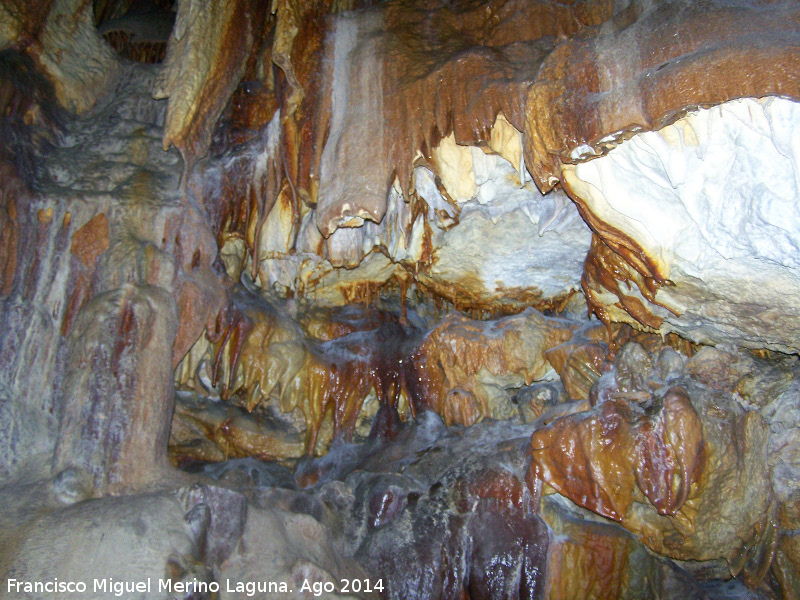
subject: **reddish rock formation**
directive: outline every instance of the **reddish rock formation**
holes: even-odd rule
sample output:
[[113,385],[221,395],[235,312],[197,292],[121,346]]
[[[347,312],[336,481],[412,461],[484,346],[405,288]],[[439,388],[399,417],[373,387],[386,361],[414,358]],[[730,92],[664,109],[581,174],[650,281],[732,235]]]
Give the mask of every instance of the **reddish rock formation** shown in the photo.
[[[419,2],[179,1],[173,28],[167,1],[155,21],[169,36],[139,35],[126,0],[17,2],[0,5],[0,534],[0,573],[32,578],[54,565],[41,552],[44,538],[55,539],[52,562],[84,577],[74,552],[114,557],[114,577],[124,577],[126,564],[144,565],[136,577],[265,577],[264,555],[275,577],[385,577],[388,598],[670,597],[703,593],[699,578],[730,579],[791,597],[799,595],[797,369],[790,358],[692,346],[688,340],[651,338],[614,324],[621,316],[648,331],[661,330],[672,314],[695,309],[660,301],[670,286],[668,235],[664,248],[599,208],[578,166],[688,113],[735,98],[800,98],[797,6],[778,2],[657,2],[565,1]],[[760,348],[796,349],[794,341],[760,339],[773,308],[762,298],[734,315],[757,333],[744,341]],[[581,249],[585,302],[602,323],[585,326],[531,308],[576,314],[584,309],[569,252],[546,253],[549,244]],[[172,465],[202,469],[241,493],[204,485]],[[572,196],[593,240],[562,192],[542,197],[528,184],[528,171],[542,190],[560,186]],[[792,133],[770,131],[761,137],[786,154]],[[790,268],[794,257],[778,235],[776,264]],[[129,553],[146,541],[150,551],[140,564]],[[107,531],[119,542],[120,558],[107,552]],[[576,223],[587,236],[558,237]],[[444,254],[463,271],[445,273]],[[479,255],[505,252],[497,265]],[[119,509],[124,527],[108,526]]]
[[539,186],[548,188],[561,179],[561,164],[577,161],[576,148],[589,145],[593,154],[603,153],[604,147],[642,129],[656,129],[672,121],[690,108],[718,104],[734,98],[779,95],[800,98],[800,80],[797,76],[800,57],[797,52],[796,5],[756,1],[731,5],[725,2],[690,2],[671,0],[650,4],[634,2],[598,27],[584,29],[580,35],[559,46],[545,61],[527,95],[526,162]]

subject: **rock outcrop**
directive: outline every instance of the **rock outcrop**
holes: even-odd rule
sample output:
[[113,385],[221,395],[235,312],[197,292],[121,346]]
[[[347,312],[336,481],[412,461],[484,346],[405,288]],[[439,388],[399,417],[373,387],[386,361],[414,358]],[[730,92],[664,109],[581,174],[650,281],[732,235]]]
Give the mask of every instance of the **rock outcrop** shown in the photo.
[[199,598],[800,598],[800,499],[799,234],[800,13],[796,2],[645,0],[438,2],[118,0],[8,0],[0,6],[0,522],[1,596],[15,598],[78,597],[54,582],[86,582],[94,595]]

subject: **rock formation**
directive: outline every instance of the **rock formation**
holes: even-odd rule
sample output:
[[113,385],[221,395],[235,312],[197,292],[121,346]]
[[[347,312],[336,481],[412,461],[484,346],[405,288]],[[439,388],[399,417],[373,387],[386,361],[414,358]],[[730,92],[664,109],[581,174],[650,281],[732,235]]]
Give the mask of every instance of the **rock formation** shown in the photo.
[[800,9],[795,2],[644,0],[339,1],[7,0],[0,5],[0,332],[0,598],[496,598],[800,598],[800,328],[800,212],[800,145]]

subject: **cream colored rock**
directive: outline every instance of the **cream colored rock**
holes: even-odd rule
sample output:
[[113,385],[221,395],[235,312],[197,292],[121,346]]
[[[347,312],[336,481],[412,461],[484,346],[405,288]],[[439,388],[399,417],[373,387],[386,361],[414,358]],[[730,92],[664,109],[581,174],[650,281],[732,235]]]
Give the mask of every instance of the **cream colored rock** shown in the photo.
[[[92,5],[80,0],[60,0],[52,3],[46,14],[37,3],[5,3],[0,9],[0,49],[6,50],[20,46],[24,48],[52,84],[59,103],[70,111],[81,113],[87,112],[106,91],[119,73],[119,65],[111,48],[100,38],[94,27]],[[31,45],[31,29],[42,27],[38,42]]]
[[590,232],[573,205],[560,190],[544,196],[530,182],[520,188],[518,171],[499,155],[487,154],[476,148],[471,148],[471,170],[468,175],[477,183],[473,199],[460,204],[459,224],[435,237],[435,259],[429,272],[423,276],[434,288],[445,289],[452,287],[461,296],[480,304],[526,302],[532,304],[564,296],[580,286],[583,263],[590,241]]
[[[800,210],[796,202],[800,194],[800,146],[794,133],[800,125],[800,103],[781,98],[735,100],[716,107],[690,113],[675,123],[657,131],[638,134],[599,158],[563,168],[564,180],[595,217],[635,241],[652,260],[658,273],[673,283],[660,288],[655,298],[678,315],[651,304],[652,313],[665,319],[662,331],[673,331],[701,343],[731,342],[747,346],[793,352],[800,350],[797,311],[800,300]],[[612,319],[631,320],[620,308],[608,306]]]
[[255,33],[253,29],[258,20],[256,7],[246,0],[201,2],[194,0],[183,0],[178,3],[176,22],[168,43],[165,67],[153,92],[153,97],[158,99],[169,98],[166,125],[164,129],[163,146],[165,150],[172,144],[179,148],[189,164],[206,153],[213,128],[245,71],[246,59],[251,50]]
[[[355,298],[353,290],[378,289],[393,281],[415,281],[425,291],[445,298],[458,308],[484,310],[496,302],[515,310],[560,300],[579,288],[583,263],[590,241],[590,231],[567,196],[561,190],[543,196],[527,179],[522,158],[520,133],[499,114],[486,148],[457,145],[451,135],[434,148],[430,166],[417,166],[413,172],[413,193],[404,192],[397,178],[377,203],[374,189],[362,198],[353,190],[359,189],[358,178],[348,182],[341,173],[359,174],[360,167],[337,162],[361,156],[347,124],[336,119],[350,118],[334,111],[333,134],[347,135],[339,143],[353,150],[342,154],[331,137],[323,154],[323,177],[320,202],[315,209],[299,205],[286,185],[273,204],[261,202],[268,214],[260,216],[255,235],[258,286],[311,297],[319,303],[341,305]],[[264,158],[278,156],[271,146],[280,137],[277,132],[264,138],[262,146],[251,148],[249,159],[253,164],[246,168],[255,183],[262,180]],[[237,280],[243,264],[250,264],[241,243],[231,239],[221,251],[230,274]],[[338,22],[338,44],[354,43],[347,35],[356,35],[355,25],[343,17]],[[358,195],[358,202],[340,201]],[[321,235],[321,223],[330,225]],[[338,67],[345,70],[345,56]],[[275,127],[277,116],[269,127]]]
[[[4,548],[16,547],[14,555],[6,565],[0,564],[3,581],[3,597],[15,598],[69,600],[83,596],[87,598],[124,597],[154,600],[165,597],[158,589],[159,581],[170,577],[171,568],[176,568],[175,581],[181,578],[181,569],[194,567],[192,559],[203,542],[205,531],[195,532],[184,518],[186,510],[173,493],[97,499],[77,503],[30,521],[18,534],[19,540],[4,539]],[[9,582],[24,581],[53,582],[56,578],[60,582],[83,582],[86,587],[82,594],[74,589],[53,590],[49,593],[24,593],[24,588],[8,588]],[[150,590],[129,587],[139,582],[146,584],[149,578]],[[203,573],[196,571],[197,580],[204,581]]]
[[349,228],[361,226],[365,220],[381,221],[386,211],[386,195],[389,182],[384,175],[391,172],[388,156],[374,150],[384,148],[385,137],[390,135],[383,113],[383,67],[376,38],[382,24],[380,13],[345,13],[337,17],[331,38],[333,62],[331,80],[326,83],[331,99],[330,133],[321,155],[319,190],[315,223],[326,238],[340,227]]
[[473,159],[470,147],[456,144],[454,136],[450,135],[442,140],[433,152],[433,162],[445,188],[450,196],[457,201],[463,202],[472,198],[478,193],[473,171]]
[[[232,556],[220,566],[219,577],[226,584],[221,586],[219,598],[223,600],[244,599],[256,597],[266,600],[291,599],[303,599],[312,597],[333,598],[348,600],[378,598],[377,594],[362,594],[333,593],[322,590],[315,594],[314,584],[335,583],[336,590],[340,589],[342,579],[363,579],[370,576],[353,560],[346,558],[335,546],[327,528],[309,515],[252,507],[248,508],[247,520],[241,544]],[[271,590],[267,582],[276,584]],[[253,590],[248,590],[247,585],[253,586]],[[281,583],[286,585],[285,589],[280,588]],[[260,583],[264,589],[257,588]],[[306,590],[305,583],[311,588]]]

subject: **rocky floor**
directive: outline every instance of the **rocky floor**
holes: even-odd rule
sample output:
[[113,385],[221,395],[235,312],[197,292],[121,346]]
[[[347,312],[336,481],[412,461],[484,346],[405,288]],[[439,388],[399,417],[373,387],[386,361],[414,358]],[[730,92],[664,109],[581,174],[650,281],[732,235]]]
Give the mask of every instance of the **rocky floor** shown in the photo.
[[[205,423],[192,454],[188,446],[173,447],[173,458],[187,469],[138,494],[91,499],[91,478],[81,468],[64,469],[54,480],[21,482],[3,486],[3,569],[9,581],[109,581],[106,585],[167,580],[195,585],[193,598],[320,597],[473,598],[789,598],[797,585],[795,551],[800,403],[800,367],[795,357],[689,345],[691,357],[654,337],[619,328],[617,354],[596,367],[584,357],[608,345],[592,338],[599,328],[575,323],[573,339],[550,350],[551,355],[567,352],[560,374],[535,384],[504,391],[514,416],[450,426],[432,409],[401,415],[391,403],[381,403],[352,443],[335,435],[326,454],[304,458],[302,420],[296,423],[295,449],[275,460],[259,460],[257,448],[235,441],[247,439],[242,429],[264,446],[271,438],[263,419],[228,401],[180,392],[171,436],[182,417]],[[6,597],[76,597],[15,593]],[[166,597],[156,591],[126,597]],[[285,439],[289,430],[271,425]],[[201,448],[218,449],[209,458]]]

